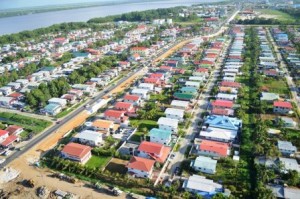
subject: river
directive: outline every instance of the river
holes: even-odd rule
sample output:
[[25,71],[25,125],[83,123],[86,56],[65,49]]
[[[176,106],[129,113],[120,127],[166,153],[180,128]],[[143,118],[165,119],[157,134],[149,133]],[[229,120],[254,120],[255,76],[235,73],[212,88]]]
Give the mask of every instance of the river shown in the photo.
[[205,2],[215,2],[219,0],[172,0],[170,1],[160,1],[150,2],[134,3],[130,3],[115,5],[102,6],[83,8],[68,10],[56,11],[18,16],[4,18],[0,18],[0,35],[15,33],[26,30],[31,30],[56,24],[66,22],[79,22],[86,21],[92,18],[99,17],[104,17],[109,15],[113,15],[125,13],[133,11],[141,11],[150,9],[163,8],[173,7],[178,6],[189,6],[193,4]]

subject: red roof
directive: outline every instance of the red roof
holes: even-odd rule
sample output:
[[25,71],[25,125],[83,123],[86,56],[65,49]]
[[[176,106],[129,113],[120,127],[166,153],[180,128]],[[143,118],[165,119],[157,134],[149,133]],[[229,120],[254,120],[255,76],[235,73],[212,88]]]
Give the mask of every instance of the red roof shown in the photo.
[[214,63],[214,62],[206,60],[202,60],[200,63],[201,66],[201,64],[208,65],[213,65]]
[[18,139],[18,137],[14,135],[11,135],[5,139],[1,144],[2,146],[6,147],[13,143],[14,142]]
[[165,162],[171,150],[171,148],[158,143],[148,142],[149,141],[144,141],[139,145],[138,150],[141,151],[142,151],[146,153],[154,159],[159,162]]
[[227,108],[232,108],[233,106],[233,102],[232,101],[222,100],[214,100],[216,101],[212,102],[212,106],[217,106]]
[[115,108],[118,109],[128,109],[133,106],[132,105],[131,103],[123,102],[118,102],[115,104]]
[[140,96],[136,95],[125,95],[124,98],[126,100],[134,101],[138,101],[140,98]]
[[120,60],[119,65],[128,65],[130,63],[126,61],[121,61]]
[[70,100],[74,100],[72,99],[76,98],[76,96],[72,94],[66,94],[62,96],[63,99]]
[[166,63],[177,64],[179,62],[175,60],[169,60],[167,61],[166,62]]
[[234,110],[229,109],[215,108],[213,108],[211,112],[213,115],[223,115],[227,116],[232,115],[233,111]]
[[289,102],[279,101],[275,101],[273,104],[273,106],[285,108],[292,109],[292,104]]
[[241,84],[237,82],[232,82],[222,81],[220,84],[221,86],[228,87],[240,88],[241,86]]
[[73,156],[77,157],[82,158],[85,156],[86,156],[86,154],[90,153],[91,149],[91,147],[84,145],[76,143],[67,143],[69,144],[65,145],[62,151],[62,152],[67,154]]
[[145,47],[144,47],[132,47],[131,50],[134,51],[145,51],[149,49]]
[[144,81],[146,83],[151,83],[158,84],[160,80],[157,78],[145,78]]
[[12,94],[8,95],[9,97],[18,98],[24,96],[23,94],[17,92],[13,92],[15,93],[10,93]]
[[151,171],[155,163],[155,161],[150,159],[143,158],[134,156],[132,156],[127,166],[129,168],[147,172]]
[[124,111],[110,110],[106,110],[108,111],[105,111],[104,115],[107,117],[111,117],[118,118],[122,117],[124,115]]
[[163,76],[163,74],[159,73],[154,73],[150,75],[149,78],[162,78]]
[[15,125],[10,125],[10,126],[5,129],[5,130],[9,132],[10,135],[13,134],[20,129],[22,129],[22,127]]
[[199,147],[200,150],[206,150],[204,151],[214,152],[220,155],[221,156],[227,156],[227,152],[229,149],[229,145],[226,143],[219,142],[207,140],[202,140]]
[[172,71],[173,68],[172,67],[163,65],[164,66],[160,66],[160,70],[163,70]]
[[208,73],[210,71],[206,68],[199,68],[195,71],[197,72],[202,73]]
[[5,136],[3,135],[9,134],[9,132],[5,130],[0,130],[0,137]]
[[279,73],[275,70],[266,70],[265,69],[264,74],[271,75],[276,75]]
[[212,17],[208,18],[204,18],[204,19],[206,22],[211,21],[218,21],[218,18],[216,17]]

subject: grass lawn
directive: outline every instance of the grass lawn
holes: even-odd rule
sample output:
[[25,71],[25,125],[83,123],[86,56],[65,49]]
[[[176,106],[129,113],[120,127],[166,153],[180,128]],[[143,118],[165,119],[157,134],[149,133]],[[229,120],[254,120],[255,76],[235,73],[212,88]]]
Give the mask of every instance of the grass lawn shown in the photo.
[[45,120],[33,118],[13,113],[0,112],[0,121],[7,124],[12,124],[16,125],[21,126],[26,130],[33,132],[35,134],[39,133],[52,124],[51,123],[51,122]]
[[148,120],[143,120],[135,119],[131,119],[130,122],[132,126],[135,126],[140,130],[144,128],[148,128],[146,129],[151,130],[153,128],[158,127],[157,122],[158,121]]
[[142,132],[137,132],[139,131],[135,132],[135,134],[131,136],[130,140],[132,141],[139,142],[141,141],[141,137],[145,134]]
[[270,18],[274,18],[282,21],[295,21],[295,18],[292,16],[288,14],[277,10],[267,9],[260,9],[256,11],[260,12],[262,15],[266,15]]
[[87,100],[85,100],[81,102],[67,109],[66,109],[63,111],[59,113],[54,117],[56,118],[60,118],[65,116],[68,115],[68,114],[76,109],[86,101]]
[[268,88],[270,93],[271,92],[285,95],[289,95],[290,93],[289,89],[285,80],[283,79],[266,78],[263,81],[263,86],[269,87]]
[[126,166],[128,162],[128,161],[123,160],[115,158],[113,158],[110,162],[105,169],[106,170],[110,171],[112,173],[116,173],[116,172],[120,174],[126,174],[127,172],[127,170]]
[[94,168],[104,167],[111,158],[112,157],[98,156],[92,156],[88,162],[86,164],[87,167]]

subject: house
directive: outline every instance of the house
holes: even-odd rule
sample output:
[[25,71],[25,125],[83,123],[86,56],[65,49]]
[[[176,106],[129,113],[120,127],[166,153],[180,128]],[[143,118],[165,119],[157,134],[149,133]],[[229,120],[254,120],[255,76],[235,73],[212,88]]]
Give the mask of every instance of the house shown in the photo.
[[15,82],[11,82],[6,85],[10,87],[13,88],[11,89],[15,91],[20,89],[21,87],[21,83]]
[[192,161],[190,165],[194,170],[202,172],[202,173],[213,174],[216,172],[217,160],[213,160],[212,158],[203,156],[199,156],[194,160]]
[[195,98],[195,94],[184,93],[176,92],[173,94],[174,99],[186,101],[190,101],[194,99]]
[[83,84],[76,84],[72,85],[73,90],[74,89],[83,91],[83,93],[85,93],[89,95],[93,95],[94,91],[95,91],[95,87],[91,85]]
[[296,159],[286,158],[280,157],[279,160],[280,164],[284,167],[281,170],[281,172],[286,173],[290,170],[294,170],[298,172],[299,174],[300,172],[300,168],[298,163]]
[[120,61],[119,64],[120,67],[122,67],[122,69],[125,69],[130,67],[130,62],[124,61]]
[[206,179],[204,176],[196,175],[194,174],[184,181],[182,188],[189,192],[196,194],[198,194],[203,196],[206,198],[211,198],[218,193],[222,193],[223,191],[223,186],[220,184],[213,182],[213,180]]
[[154,129],[151,129],[149,133],[150,141],[151,142],[158,143],[166,145],[170,145],[169,144],[171,141],[172,131],[166,130],[156,128],[152,128]]
[[207,68],[198,68],[197,70],[193,72],[193,75],[196,76],[201,76],[208,77],[209,75],[209,69]]
[[162,81],[157,78],[144,78],[143,82],[144,80],[144,83],[152,84],[158,86],[160,86],[161,82]]
[[178,122],[180,122],[176,119],[173,119],[164,117],[160,117],[157,123],[159,125],[159,129],[173,131],[171,132],[176,133],[178,129],[177,130],[178,126]]
[[13,92],[12,87],[6,86],[0,88],[0,93],[2,93],[2,95],[7,96],[9,95]]
[[3,107],[8,108],[12,106],[15,101],[16,100],[12,97],[4,97],[0,96],[0,106]]
[[178,65],[179,61],[173,60],[168,60],[167,62],[166,60],[166,65],[172,67],[176,68]]
[[167,118],[176,119],[180,121],[183,121],[184,119],[184,110],[180,109],[172,108],[167,108],[164,113],[165,113]]
[[72,142],[64,146],[64,147],[61,152],[62,157],[68,159],[79,162],[79,163],[84,164],[92,157],[91,152],[91,147],[89,146],[84,145],[76,143],[72,143]]
[[235,140],[237,136],[237,130],[224,129],[211,127],[203,126],[199,134],[200,138],[203,139],[216,141],[223,142],[227,142],[225,143],[231,142]]
[[82,90],[72,89],[68,91],[68,94],[75,95],[77,99],[81,99],[83,95],[83,91]]
[[5,130],[1,130],[0,128],[0,142],[3,142],[8,136],[9,138],[9,132]]
[[118,110],[125,111],[127,115],[134,114],[135,114],[135,108],[134,108],[132,103],[126,102],[117,102],[114,107],[114,109]]
[[186,81],[185,84],[185,86],[190,87],[192,87],[199,88],[201,84],[201,82],[190,81]]
[[293,107],[292,108],[292,104],[289,102],[279,101],[275,101],[273,104],[273,112],[276,113],[283,114],[287,114],[291,112]]
[[205,120],[204,125],[211,127],[226,129],[233,130],[237,130],[237,131],[241,129],[242,125],[242,120],[239,120],[241,119],[226,116],[210,115],[211,116],[207,116],[207,117]]
[[196,146],[197,153],[200,155],[212,157],[227,157],[230,153],[230,145],[227,143],[214,141],[208,140],[201,140],[200,144]]
[[145,89],[132,89],[131,94],[133,95],[137,95],[141,97],[141,98],[145,100],[149,99],[149,94],[148,93],[149,91]]
[[89,122],[88,124],[92,129],[96,131],[100,131],[100,132],[105,134],[107,133],[111,133],[111,135],[114,131],[114,123],[113,121],[97,119],[95,120],[89,125]]
[[286,117],[281,117],[276,119],[278,123],[279,118],[280,119],[283,121],[285,127],[293,128],[297,126],[297,122],[295,122],[292,118]]
[[266,92],[262,92],[261,95],[260,100],[263,101],[272,102],[279,99],[279,94]]
[[149,159],[153,159],[156,161],[160,163],[164,163],[168,157],[169,154],[171,150],[171,148],[163,145],[163,144],[156,143],[145,141],[143,141],[139,146],[137,150],[137,153],[139,157],[147,158]]
[[239,89],[241,86],[241,84],[237,82],[233,82],[223,81],[219,84],[221,85],[219,86],[228,87]]
[[224,100],[216,100],[211,103],[211,104],[214,110],[215,109],[232,109],[234,104],[232,101]]
[[159,79],[160,80],[164,80],[165,79],[165,75],[161,73],[153,73],[148,77],[150,78]]
[[132,156],[126,167],[128,168],[128,169],[127,173],[136,177],[143,178],[151,178],[152,176],[155,160],[134,156]]
[[125,95],[123,99],[125,99],[122,101],[126,102],[131,103],[135,106],[139,106],[140,105],[142,101],[141,96],[137,95],[132,95],[126,94],[128,95]]
[[150,52],[150,50],[148,48],[144,47],[134,47],[130,48],[130,54],[138,54],[143,57],[148,56]]
[[237,99],[237,95],[235,94],[220,93],[219,92],[216,96],[216,98],[220,100],[224,100],[235,101]]
[[267,185],[267,189],[268,188],[272,191],[276,198],[285,199],[298,199],[300,194],[300,189],[296,188],[288,187],[286,187],[282,185],[277,185],[277,184],[275,185]]
[[75,103],[77,98],[76,95],[70,94],[65,94],[60,98],[63,99],[67,100],[67,103],[72,104],[74,104]]
[[189,81],[201,82],[205,82],[206,80],[207,79],[203,76],[190,76],[189,79]]
[[194,87],[182,87],[181,89],[180,87],[180,92],[184,94],[189,94],[196,95],[198,91],[198,89]]
[[99,146],[101,145],[102,141],[102,135],[97,132],[89,130],[85,130],[75,135],[74,138],[78,140],[81,144],[87,145],[92,147]]
[[54,116],[62,111],[62,106],[61,106],[58,104],[51,103],[47,105],[46,105],[42,111],[42,113],[45,113],[43,114]]
[[211,110],[211,114],[214,115],[228,116],[232,116],[234,115],[234,111],[233,109],[223,108],[214,108]]
[[9,126],[5,129],[5,130],[9,132],[9,135],[16,135],[17,136],[21,134],[24,130],[22,127],[15,125],[11,125]]
[[280,141],[280,139],[277,143],[278,148],[282,155],[286,156],[290,156],[296,153],[297,152],[297,148],[290,142],[286,141]]
[[49,105],[50,104],[54,104],[62,106],[60,107],[65,107],[67,104],[67,100],[66,99],[56,98],[52,98],[48,100]]
[[24,96],[25,97],[22,93],[17,92],[13,92],[15,93],[11,93],[11,94],[7,96],[10,97],[14,98],[14,99],[19,101],[20,100],[24,100]]
[[115,123],[127,125],[129,122],[128,118],[129,117],[125,116],[125,112],[123,111],[112,110],[108,110],[106,111],[105,111],[104,115],[106,120],[110,120],[115,122]]
[[154,84],[148,83],[140,83],[138,86],[139,90],[140,89],[148,90],[150,92],[154,90]]
[[14,142],[18,142],[19,141],[19,137],[15,135],[11,135],[7,137],[1,144],[2,147],[4,148],[8,148],[12,147]]
[[171,105],[173,108],[177,108],[181,109],[186,110],[189,108],[189,102],[187,101],[176,100],[172,100]]

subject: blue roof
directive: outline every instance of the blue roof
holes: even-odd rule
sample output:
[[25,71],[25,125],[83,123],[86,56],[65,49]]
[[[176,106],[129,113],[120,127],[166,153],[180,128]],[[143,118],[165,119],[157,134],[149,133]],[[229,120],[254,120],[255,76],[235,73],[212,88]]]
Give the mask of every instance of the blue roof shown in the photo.
[[76,57],[88,57],[89,53],[73,52],[73,56]]
[[150,130],[149,135],[149,136],[156,137],[157,137],[164,140],[168,139],[171,135],[172,133],[171,131],[159,129],[158,128],[154,128]]
[[49,104],[45,106],[44,109],[44,110],[48,112],[52,112],[56,109],[60,107],[60,105],[56,104]]
[[239,129],[242,125],[242,120],[241,120],[237,118],[228,117],[226,116],[211,115],[207,117],[205,121],[205,124],[209,124],[209,126],[218,128],[234,130],[239,130]]

